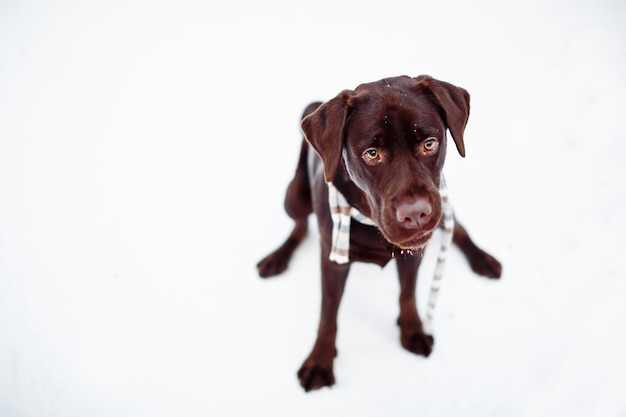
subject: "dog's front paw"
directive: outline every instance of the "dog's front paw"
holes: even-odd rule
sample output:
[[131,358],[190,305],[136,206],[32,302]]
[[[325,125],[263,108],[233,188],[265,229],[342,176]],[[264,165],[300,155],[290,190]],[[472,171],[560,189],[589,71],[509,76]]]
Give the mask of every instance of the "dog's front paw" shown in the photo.
[[304,362],[297,374],[301,385],[306,392],[313,390],[320,389],[324,387],[329,387],[335,384],[335,380],[332,367],[332,362],[329,364],[321,364],[310,358]]
[[431,335],[427,335],[421,331],[404,332],[404,330],[401,334],[401,343],[404,348],[413,353],[423,356],[428,357],[432,352],[434,343],[434,339]]

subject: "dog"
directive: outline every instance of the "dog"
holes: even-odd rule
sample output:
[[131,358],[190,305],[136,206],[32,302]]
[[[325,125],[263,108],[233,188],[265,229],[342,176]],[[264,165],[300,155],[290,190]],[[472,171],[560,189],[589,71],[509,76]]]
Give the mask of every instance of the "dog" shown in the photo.
[[[463,88],[424,75],[417,77],[401,76],[359,85],[355,90],[345,90],[325,103],[314,102],[305,109],[301,123],[304,138],[294,178],[288,185],[285,200],[285,211],[296,222],[293,231],[281,246],[257,264],[259,275],[264,278],[277,275],[285,271],[292,255],[307,233],[309,214],[317,215],[321,244],[322,307],[317,339],[310,354],[297,373],[301,386],[307,391],[334,385],[333,363],[336,353],[337,314],[351,262],[368,262],[384,266],[392,259],[396,261],[400,284],[400,311],[398,319],[401,346],[417,355],[429,356],[433,347],[433,337],[425,333],[416,306],[416,281],[423,250],[436,228],[442,226],[442,204],[439,190],[446,151],[447,131],[449,131],[461,156],[465,156],[464,132],[469,116],[469,94]],[[453,242],[460,248],[475,273],[490,278],[500,278],[503,267],[495,258],[476,246],[463,226],[456,221],[453,230]],[[349,223],[349,236],[344,238],[344,246],[336,248],[338,229],[333,220],[342,215],[355,217]],[[329,203],[329,194],[333,200],[337,195],[346,201],[350,208],[337,207]],[[359,221],[355,213],[370,221]]]

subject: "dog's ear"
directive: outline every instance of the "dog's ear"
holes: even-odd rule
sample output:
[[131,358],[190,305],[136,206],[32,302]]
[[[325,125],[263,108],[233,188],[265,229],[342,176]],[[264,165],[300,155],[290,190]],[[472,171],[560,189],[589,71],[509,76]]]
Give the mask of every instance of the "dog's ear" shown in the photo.
[[301,123],[301,127],[305,137],[322,159],[324,166],[324,177],[328,183],[334,179],[342,156],[343,140],[343,132],[346,119],[348,112],[348,102],[353,92],[346,89],[334,98],[318,107],[314,112],[304,118]]
[[429,76],[422,75],[416,78],[418,82],[418,86],[429,91],[441,107],[445,115],[447,125],[455,142],[457,149],[461,156],[465,157],[465,151],[463,135],[469,117],[470,103],[470,97],[468,92],[464,89],[442,81],[436,80]]

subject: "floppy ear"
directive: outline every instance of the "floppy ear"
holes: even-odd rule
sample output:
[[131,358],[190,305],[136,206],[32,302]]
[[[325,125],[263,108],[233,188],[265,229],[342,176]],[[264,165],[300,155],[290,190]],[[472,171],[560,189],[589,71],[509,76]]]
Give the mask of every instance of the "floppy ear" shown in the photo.
[[451,133],[456,145],[457,149],[461,156],[465,157],[465,150],[463,136],[469,115],[470,103],[470,97],[468,92],[464,89],[442,81],[436,80],[429,76],[420,76],[416,78],[418,85],[429,91],[441,107],[445,114],[447,126]]
[[342,156],[343,140],[343,130],[347,115],[348,109],[348,101],[352,94],[352,91],[346,90],[334,98],[318,107],[314,112],[304,118],[301,123],[301,127],[305,137],[322,159],[324,166],[324,173],[325,179],[328,183],[333,180],[335,176]]

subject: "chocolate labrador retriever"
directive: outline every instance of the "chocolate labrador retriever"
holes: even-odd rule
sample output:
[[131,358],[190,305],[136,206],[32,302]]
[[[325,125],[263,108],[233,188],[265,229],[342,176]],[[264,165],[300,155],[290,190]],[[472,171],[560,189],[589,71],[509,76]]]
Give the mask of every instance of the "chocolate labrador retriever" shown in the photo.
[[[469,94],[463,89],[427,76],[412,77],[400,76],[358,86],[354,91],[345,90],[325,104],[313,103],[305,110],[301,126],[305,135],[295,175],[288,187],[285,202],[286,213],[295,220],[295,227],[285,243],[257,264],[261,277],[275,276],[285,270],[294,251],[307,233],[309,213],[316,213],[321,239],[322,307],[317,339],[312,351],[298,372],[301,386],[307,391],[334,384],[333,363],[336,352],[337,313],[351,263],[356,261],[385,265],[393,258],[396,262],[401,286],[398,322],[402,347],[416,354],[426,356],[432,352],[433,338],[424,332],[416,306],[416,281],[423,250],[435,230],[442,222],[442,206],[439,189],[446,151],[446,130],[450,131],[459,153],[465,157],[464,131],[469,115]],[[454,227],[453,241],[465,255],[476,274],[499,279],[502,267],[497,260],[476,246],[464,228],[457,221]]]

